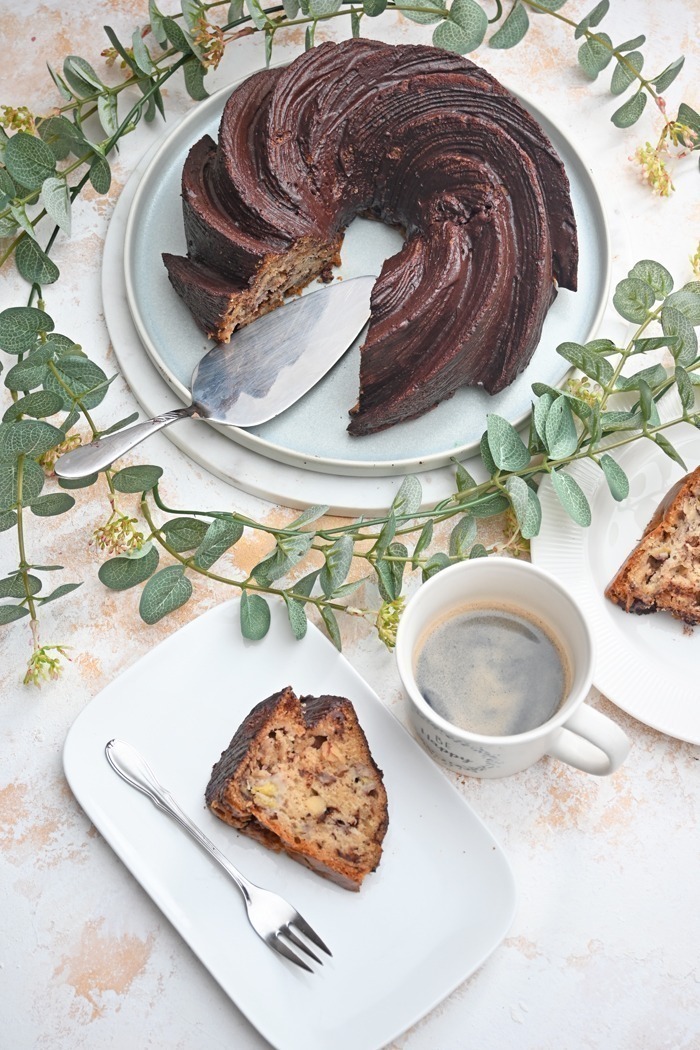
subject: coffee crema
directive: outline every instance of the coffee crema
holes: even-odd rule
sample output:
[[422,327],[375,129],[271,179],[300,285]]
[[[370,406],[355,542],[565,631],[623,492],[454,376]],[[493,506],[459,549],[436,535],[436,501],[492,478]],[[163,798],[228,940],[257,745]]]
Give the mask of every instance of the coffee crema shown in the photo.
[[462,730],[486,736],[505,736],[519,734],[543,725],[556,713],[568,694],[571,678],[569,664],[562,647],[548,626],[525,610],[505,604],[482,603],[463,606],[453,611],[424,633],[417,647],[415,678],[422,696],[438,715]]

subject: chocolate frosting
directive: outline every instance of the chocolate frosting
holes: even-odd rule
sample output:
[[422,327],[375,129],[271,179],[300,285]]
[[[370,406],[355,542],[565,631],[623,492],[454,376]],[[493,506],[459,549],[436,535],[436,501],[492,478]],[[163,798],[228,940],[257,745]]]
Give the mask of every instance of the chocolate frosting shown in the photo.
[[233,92],[223,112],[217,146],[208,138],[193,146],[183,173],[183,204],[189,259],[197,268],[165,259],[174,284],[196,316],[201,288],[202,312],[211,323],[219,297],[253,283],[265,259],[282,255],[303,237],[331,241],[357,214],[369,214],[406,231],[403,249],[385,262],[372,294],[370,326],[361,353],[359,401],[351,411],[350,434],[366,434],[423,414],[465,385],[480,386],[492,394],[506,388],[529,363],[558,285],[575,290],[578,254],[575,220],[564,166],[540,126],[502,85],[471,61],[433,47],[353,40],[338,44],[325,43],[305,53],[285,69],[260,71]]

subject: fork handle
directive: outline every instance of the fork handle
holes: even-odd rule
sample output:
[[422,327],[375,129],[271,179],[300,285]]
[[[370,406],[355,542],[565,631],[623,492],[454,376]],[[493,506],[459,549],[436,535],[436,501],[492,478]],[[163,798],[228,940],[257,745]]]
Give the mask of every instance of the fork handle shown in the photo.
[[158,780],[150,767],[141,754],[132,745],[117,739],[112,739],[106,744],[105,753],[112,768],[129,784],[149,797],[154,804],[169,816],[194,838],[197,843],[215,860],[221,865],[237,886],[248,903],[250,899],[249,882],[242,874],[221,852],[218,848],[182,810],[171,795]]

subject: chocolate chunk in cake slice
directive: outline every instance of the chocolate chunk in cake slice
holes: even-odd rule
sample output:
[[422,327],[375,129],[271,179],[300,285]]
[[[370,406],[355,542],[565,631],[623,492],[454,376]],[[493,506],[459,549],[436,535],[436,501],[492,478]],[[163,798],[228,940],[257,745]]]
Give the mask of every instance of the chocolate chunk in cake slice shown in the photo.
[[298,697],[289,686],[258,704],[244,720],[213,770],[206,791],[206,803],[219,818],[275,851],[282,851],[347,889],[358,890],[365,876],[377,868],[388,823],[387,799],[381,770],[376,766],[350,700],[338,696]]
[[666,611],[689,625],[700,625],[700,466],[670,490],[654,514],[641,539],[605,591],[606,596],[626,611],[641,614]]

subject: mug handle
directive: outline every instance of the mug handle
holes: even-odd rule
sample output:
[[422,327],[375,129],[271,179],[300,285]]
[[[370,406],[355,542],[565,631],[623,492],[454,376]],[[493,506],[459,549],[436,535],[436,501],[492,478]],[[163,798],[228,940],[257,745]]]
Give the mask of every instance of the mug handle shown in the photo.
[[567,721],[547,750],[548,754],[578,769],[599,776],[609,775],[619,768],[629,753],[631,742],[624,732],[611,720],[601,713],[588,705],[582,704]]

